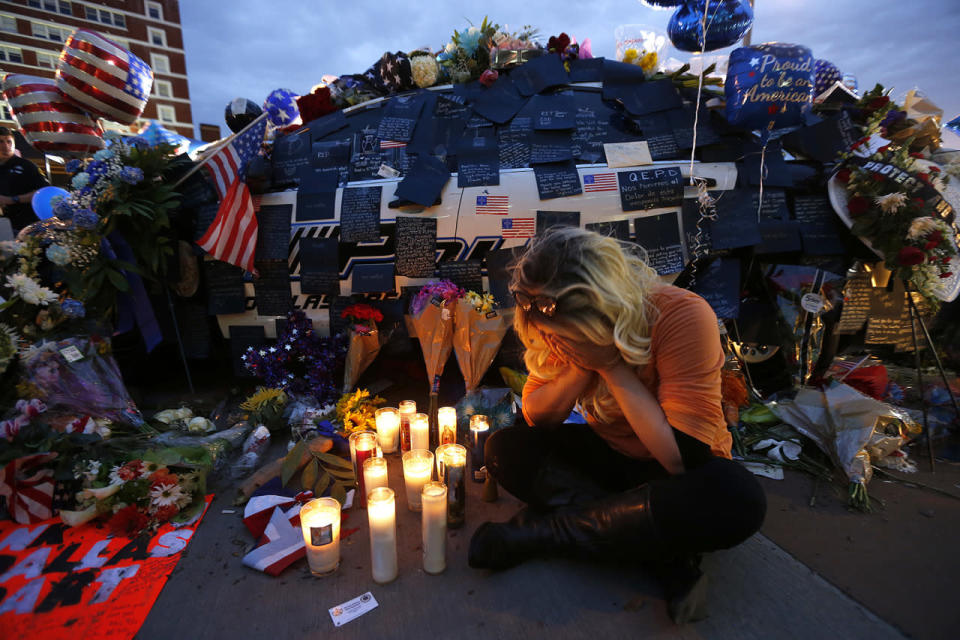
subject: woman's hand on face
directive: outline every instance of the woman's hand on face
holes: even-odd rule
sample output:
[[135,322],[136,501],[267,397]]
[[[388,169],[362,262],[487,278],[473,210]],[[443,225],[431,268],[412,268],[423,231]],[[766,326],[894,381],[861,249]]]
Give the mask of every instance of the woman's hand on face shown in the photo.
[[600,346],[589,342],[581,342],[555,335],[545,334],[544,338],[553,353],[562,360],[584,369],[599,372],[616,366],[623,362],[618,349],[615,345]]

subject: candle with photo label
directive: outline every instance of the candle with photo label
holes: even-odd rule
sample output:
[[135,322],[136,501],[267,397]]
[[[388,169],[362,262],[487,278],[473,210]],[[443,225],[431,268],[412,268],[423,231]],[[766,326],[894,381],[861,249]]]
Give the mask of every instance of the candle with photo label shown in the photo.
[[341,505],[335,498],[324,497],[311,500],[301,507],[300,520],[306,548],[306,553],[309,567],[313,576],[326,576],[336,571],[340,562],[340,535]]
[[410,430],[410,422],[413,416],[417,411],[416,401],[411,400],[404,400],[399,403],[398,408],[400,419],[400,448],[403,453],[411,449]]

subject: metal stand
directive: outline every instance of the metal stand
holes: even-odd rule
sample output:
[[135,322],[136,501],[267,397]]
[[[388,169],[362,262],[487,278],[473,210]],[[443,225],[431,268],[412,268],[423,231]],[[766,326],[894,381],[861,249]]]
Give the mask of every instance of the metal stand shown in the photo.
[[915,366],[918,377],[918,388],[921,395],[924,429],[926,436],[931,473],[935,473],[935,465],[932,438],[928,423],[927,403],[922,376],[921,359],[916,328],[917,323],[921,327],[925,341],[934,358],[937,367],[958,418],[960,418],[960,405],[950,386],[948,379],[932,339],[924,321],[916,306],[912,296],[913,291],[908,280],[903,282],[907,295],[911,324],[911,332],[914,352]]
[[166,296],[180,355],[184,368],[189,390],[191,395],[195,395],[195,391],[193,383],[180,332],[172,298],[168,287],[164,286]]

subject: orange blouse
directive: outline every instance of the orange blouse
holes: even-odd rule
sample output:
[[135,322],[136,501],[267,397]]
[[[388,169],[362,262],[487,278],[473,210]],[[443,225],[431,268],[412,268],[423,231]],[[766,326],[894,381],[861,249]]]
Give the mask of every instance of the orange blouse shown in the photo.
[[[726,425],[721,404],[721,370],[724,360],[716,315],[705,300],[692,292],[669,285],[663,285],[652,293],[652,299],[659,312],[651,331],[651,362],[635,368],[639,379],[657,398],[669,425],[709,445],[713,454],[720,457],[731,458],[732,439]],[[613,448],[630,457],[647,459],[653,457],[624,417],[610,423],[603,423],[591,415],[587,415],[588,425]],[[549,380],[530,375],[523,390],[524,398]],[[528,424],[532,423],[524,411]]]

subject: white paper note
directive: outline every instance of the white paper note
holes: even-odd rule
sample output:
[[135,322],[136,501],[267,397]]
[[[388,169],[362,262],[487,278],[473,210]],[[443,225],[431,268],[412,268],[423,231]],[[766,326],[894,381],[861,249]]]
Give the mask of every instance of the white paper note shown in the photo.
[[608,167],[613,168],[635,166],[648,165],[653,163],[649,150],[647,141],[634,141],[636,142],[614,143],[607,143],[603,145]]
[[365,594],[329,609],[329,612],[335,626],[339,627],[372,610],[379,605],[370,591]]

